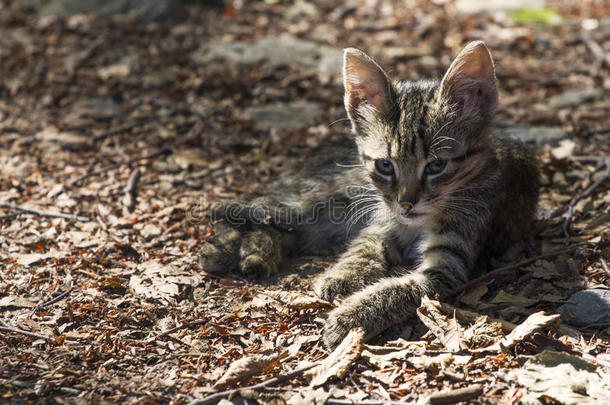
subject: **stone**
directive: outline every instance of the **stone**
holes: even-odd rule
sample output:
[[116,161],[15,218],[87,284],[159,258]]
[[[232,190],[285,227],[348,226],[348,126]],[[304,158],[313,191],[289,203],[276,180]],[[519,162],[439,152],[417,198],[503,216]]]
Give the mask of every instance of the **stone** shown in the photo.
[[270,65],[295,64],[316,69],[321,72],[339,76],[342,70],[342,63],[343,53],[341,49],[311,41],[294,37],[290,35],[285,34],[277,36],[269,36],[252,43],[240,42],[218,42],[207,45],[192,53],[191,58],[195,63],[206,64],[212,60],[218,58],[234,61],[240,63],[255,63],[264,62]]
[[252,119],[255,124],[258,128],[268,130],[274,128],[278,130],[289,130],[303,128],[313,124],[321,116],[323,111],[320,105],[315,103],[304,101],[294,101],[296,102],[266,104],[266,105],[250,107],[244,110],[244,115]]
[[77,14],[92,14],[100,16],[123,15],[134,15],[139,22],[147,23],[154,22],[164,22],[175,16],[181,1],[179,0],[106,0],[102,1],[98,0],[36,0],[35,4],[42,15],[56,15],[65,17]]
[[583,103],[602,99],[604,95],[603,89],[579,89],[577,90],[570,90],[560,93],[547,99],[548,106],[555,109],[558,108],[574,107]]
[[496,129],[494,133],[500,137],[516,138],[525,143],[534,142],[539,146],[551,144],[570,137],[570,134],[565,131],[560,127],[533,126],[521,125],[515,125],[510,127]]
[[569,298],[567,303],[559,307],[556,312],[560,314],[563,321],[572,325],[578,326],[599,325],[599,326],[610,325],[610,290],[602,289],[588,289],[574,294]]

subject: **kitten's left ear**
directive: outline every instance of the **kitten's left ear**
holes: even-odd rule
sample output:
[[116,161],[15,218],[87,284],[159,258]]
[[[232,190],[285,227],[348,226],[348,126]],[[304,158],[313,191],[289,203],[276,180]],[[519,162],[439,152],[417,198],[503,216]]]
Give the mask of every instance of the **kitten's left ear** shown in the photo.
[[366,108],[361,110],[361,107],[371,107],[375,112],[384,114],[389,111],[391,104],[391,99],[393,92],[391,82],[385,73],[375,61],[363,52],[354,48],[347,48],[344,52],[344,60],[343,75],[345,90],[345,106],[349,117],[353,120],[358,118],[367,112]]
[[475,41],[468,44],[458,55],[449,68],[441,83],[441,94],[452,105],[456,106],[458,116],[468,119],[489,119],[497,105],[498,95],[492,57],[486,45],[481,41]]

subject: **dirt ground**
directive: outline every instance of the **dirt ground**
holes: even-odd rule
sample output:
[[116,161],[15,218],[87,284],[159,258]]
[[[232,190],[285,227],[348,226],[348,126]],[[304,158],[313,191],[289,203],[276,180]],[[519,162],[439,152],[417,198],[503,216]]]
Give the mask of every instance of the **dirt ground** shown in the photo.
[[[451,1],[353,1],[339,6],[331,2],[233,1],[222,7],[187,6],[176,21],[165,24],[138,25],[128,17],[40,17],[20,0],[0,2],[0,403],[216,403],[230,396],[234,403],[453,403],[464,400],[474,403],[602,404],[610,398],[610,320],[609,316],[610,246],[610,3],[606,1],[549,1],[544,13],[465,14]],[[518,259],[445,303],[429,302],[421,315],[364,344],[357,335],[332,357],[322,343],[321,328],[330,305],[313,297],[311,279],[334,262],[332,257],[303,257],[288,262],[279,276],[269,280],[246,280],[230,274],[224,278],[204,273],[197,263],[197,249],[214,231],[205,214],[210,203],[260,189],[283,172],[304,162],[320,145],[349,137],[336,54],[345,46],[358,46],[379,60],[395,78],[407,79],[440,78],[459,49],[472,39],[485,39],[496,60],[500,94],[496,131],[526,139],[539,156],[543,185],[534,235]],[[567,308],[581,290],[592,291],[598,299]],[[252,386],[271,380],[267,385],[198,401],[223,390]],[[549,317],[527,317],[543,310]],[[314,363],[315,373],[300,372]],[[240,369],[238,359],[251,359]]]

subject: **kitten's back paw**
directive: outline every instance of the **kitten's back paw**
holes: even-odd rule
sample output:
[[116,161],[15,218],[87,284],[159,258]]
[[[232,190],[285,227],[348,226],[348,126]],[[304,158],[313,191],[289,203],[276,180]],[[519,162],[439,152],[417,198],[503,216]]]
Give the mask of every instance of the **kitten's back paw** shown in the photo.
[[260,278],[266,278],[276,273],[276,267],[275,263],[270,262],[259,256],[255,254],[251,254],[240,261],[239,267],[241,272],[244,276]]
[[354,289],[347,280],[334,277],[322,276],[315,281],[313,287],[315,293],[321,298],[327,301],[332,302],[336,298],[340,296],[346,296],[355,290]]
[[199,252],[199,262],[202,270],[211,273],[223,273],[231,271],[235,268],[238,260],[238,253],[241,240],[241,236],[240,231],[221,223],[214,226],[215,234],[209,240],[204,243]]

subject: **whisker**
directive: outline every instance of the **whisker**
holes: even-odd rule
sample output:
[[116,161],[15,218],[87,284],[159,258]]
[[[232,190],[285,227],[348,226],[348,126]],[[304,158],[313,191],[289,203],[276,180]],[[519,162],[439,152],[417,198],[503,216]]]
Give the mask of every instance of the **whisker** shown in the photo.
[[347,121],[350,119],[348,118],[342,118],[338,119],[334,121],[329,124],[328,123],[328,127],[330,127],[335,124],[342,121]]

